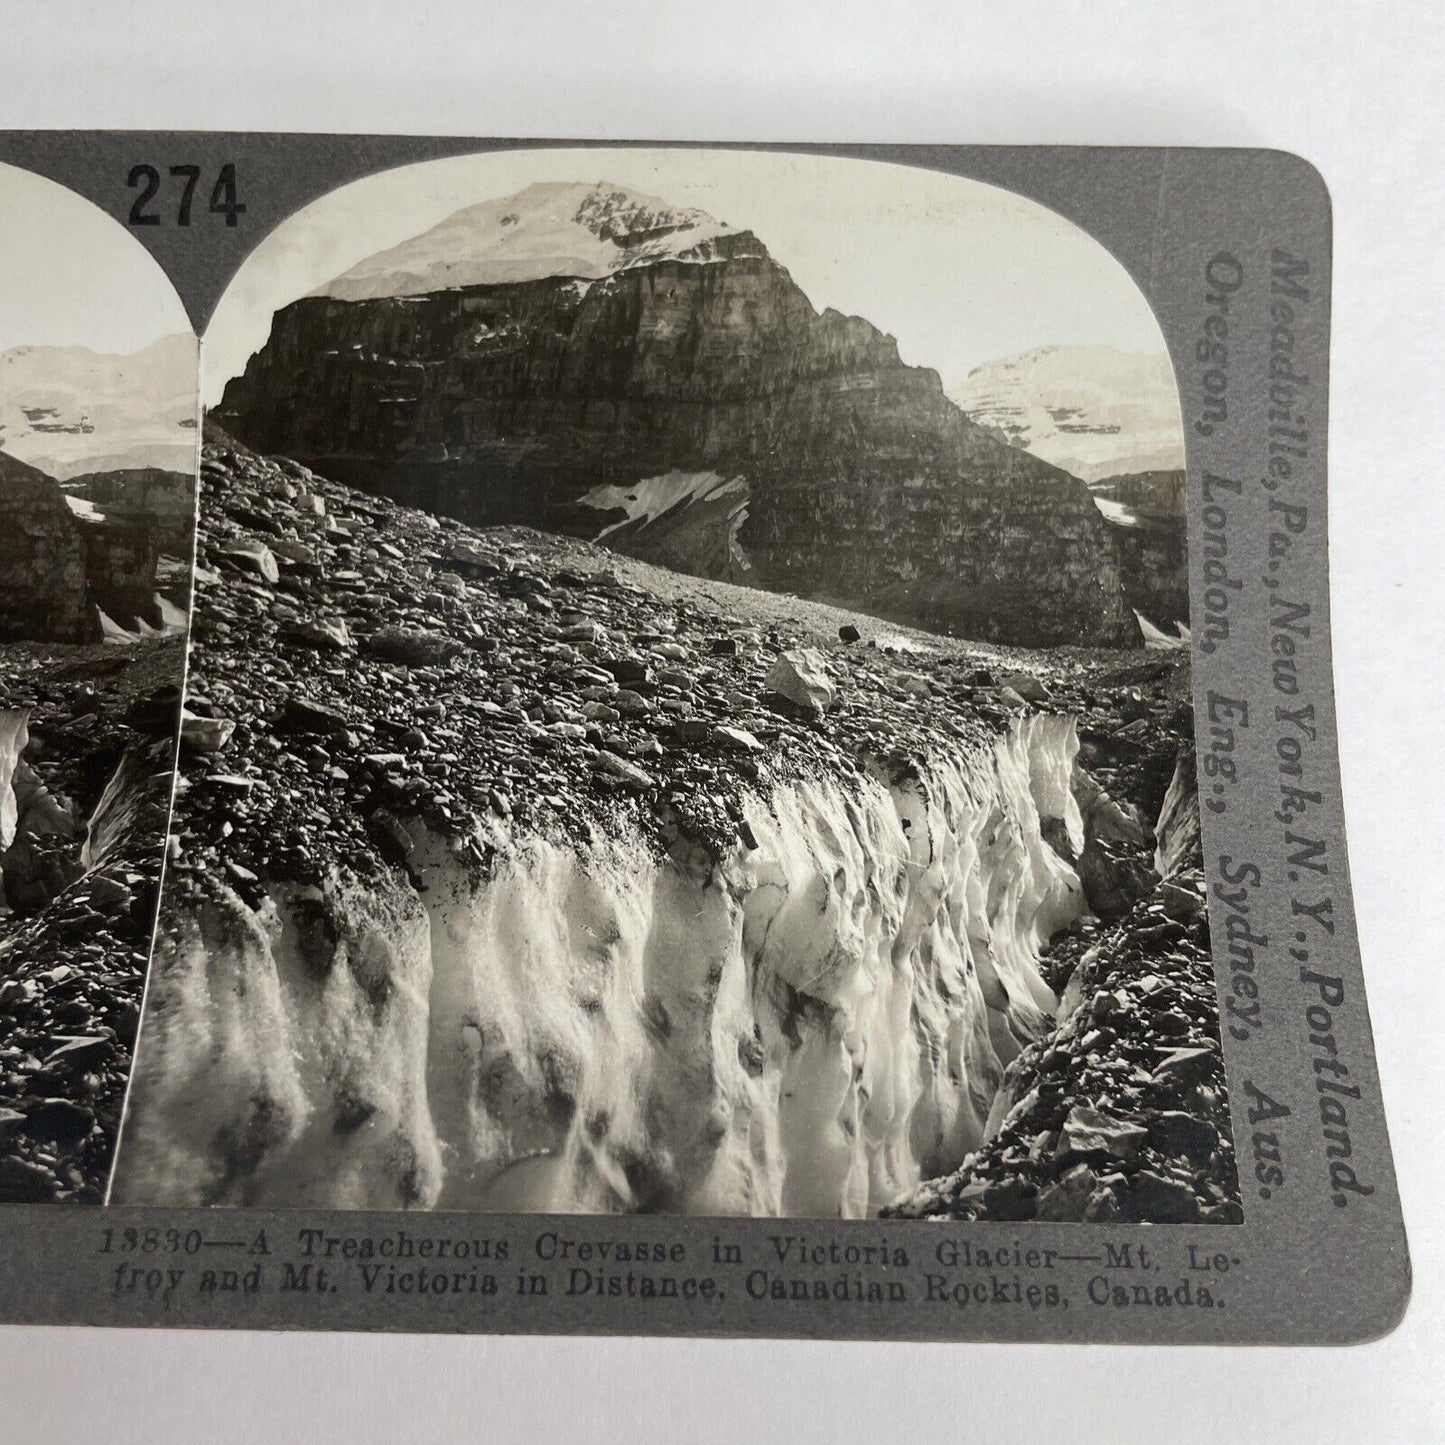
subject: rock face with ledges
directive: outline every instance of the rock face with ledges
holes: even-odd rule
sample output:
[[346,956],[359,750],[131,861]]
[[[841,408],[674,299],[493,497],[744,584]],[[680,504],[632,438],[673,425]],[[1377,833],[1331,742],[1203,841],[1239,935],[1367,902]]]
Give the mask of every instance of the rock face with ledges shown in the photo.
[[86,595],[86,549],[82,529],[73,516],[57,483],[40,471],[0,452],[0,641],[31,637],[76,641],[89,634],[89,611]]
[[1186,473],[1181,469],[1116,475],[1090,484],[1098,503],[1112,521],[1127,605],[1160,626],[1189,621],[1189,575],[1186,514]]
[[279,311],[268,343],[228,387],[216,418],[249,446],[290,455],[332,477],[476,524],[519,523],[590,536],[618,517],[575,505],[590,490],[682,472],[713,472],[747,481],[747,514],[735,536],[755,568],[747,580],[963,634],[1027,644],[1124,642],[1133,635],[1110,533],[1082,482],[974,426],[945,395],[936,372],[903,364],[894,341],[862,318],[817,310],[755,235],[739,230],[712,237],[700,253],[668,254],[594,278],[558,275],[356,300],[318,294]]
[[150,467],[88,473],[71,480],[66,490],[90,502],[112,522],[146,532],[156,549],[184,559],[189,557],[193,541],[195,498],[194,475]]
[[[173,542],[180,527],[174,522],[158,533],[153,518],[139,511],[106,514],[70,486],[63,487],[44,473],[0,451],[0,641],[24,640],[71,643],[99,641],[103,631],[97,608],[122,625],[139,619],[153,626],[165,621],[158,602],[158,543],[168,535]],[[182,496],[194,496],[192,479],[174,475],[172,490]],[[189,536],[179,545],[189,552]]]

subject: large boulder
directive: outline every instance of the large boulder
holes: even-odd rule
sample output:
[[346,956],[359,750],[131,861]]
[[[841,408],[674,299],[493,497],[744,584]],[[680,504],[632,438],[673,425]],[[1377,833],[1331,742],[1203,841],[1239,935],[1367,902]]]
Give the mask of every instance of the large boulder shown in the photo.
[[1148,1139],[1148,1129],[1134,1122],[1084,1104],[1078,1104],[1068,1114],[1061,1129],[1056,1157],[1061,1162],[1075,1158],[1097,1155],[1122,1160],[1131,1160]]
[[1041,681],[1033,675],[1025,672],[1014,672],[1003,677],[998,686],[1010,689],[1027,702],[1042,705],[1051,701],[1051,694]]
[[224,549],[222,555],[237,568],[260,578],[266,582],[274,584],[279,580],[279,566],[275,556],[268,545],[250,539],[237,542]]
[[799,708],[819,714],[827,711],[835,701],[836,691],[820,652],[812,648],[803,647],[785,651],[774,661],[765,678],[764,687],[767,692],[783,697]]
[[423,629],[387,625],[365,641],[366,650],[381,659],[411,667],[444,665],[465,650],[460,642],[443,634]]

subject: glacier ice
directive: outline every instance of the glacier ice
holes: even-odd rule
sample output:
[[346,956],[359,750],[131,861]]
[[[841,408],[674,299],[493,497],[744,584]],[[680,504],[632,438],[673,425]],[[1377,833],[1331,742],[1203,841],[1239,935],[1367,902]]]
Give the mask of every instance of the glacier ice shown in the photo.
[[1047,1026],[1057,1003],[1037,968],[1041,947],[1087,909],[1076,873],[1047,836],[1081,850],[1084,830],[1071,785],[1078,744],[1071,718],[1021,716],[990,745],[892,776],[879,766],[860,779],[803,778],[748,799],[743,842],[721,859],[680,844],[663,856],[637,833],[612,829],[583,845],[507,834],[499,820],[486,824],[499,861],[480,881],[438,837],[421,842],[410,868],[377,884],[334,872],[322,888],[273,888],[255,910],[221,887],[205,902],[165,910],[111,1202],[492,1210],[627,1211],[861,1218],[956,1165],[981,1142],[1006,1065]]

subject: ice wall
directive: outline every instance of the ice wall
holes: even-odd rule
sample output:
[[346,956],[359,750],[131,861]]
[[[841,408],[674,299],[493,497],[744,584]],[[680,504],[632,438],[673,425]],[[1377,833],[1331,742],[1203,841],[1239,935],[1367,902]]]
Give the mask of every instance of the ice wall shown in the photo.
[[723,860],[655,855],[637,835],[613,833],[581,848],[493,835],[503,859],[481,885],[438,840],[419,849],[422,892],[400,873],[379,889],[336,876],[324,889],[276,891],[255,911],[231,895],[172,919],[158,943],[112,1201],[497,1210],[631,1210],[838,1217],[865,1215],[957,1165],[980,1141],[1005,1066],[1045,1026],[1056,1002],[1036,968],[1040,946],[1086,908],[1076,874],[1043,836],[1062,827],[1077,855],[1083,828],[1070,786],[1078,740],[1068,718],[1024,717],[991,748],[934,762],[907,779],[803,780],[748,802],[750,840]]
[[29,709],[0,709],[0,853],[9,848],[14,841],[19,817],[19,804],[15,786],[15,777],[28,742]]

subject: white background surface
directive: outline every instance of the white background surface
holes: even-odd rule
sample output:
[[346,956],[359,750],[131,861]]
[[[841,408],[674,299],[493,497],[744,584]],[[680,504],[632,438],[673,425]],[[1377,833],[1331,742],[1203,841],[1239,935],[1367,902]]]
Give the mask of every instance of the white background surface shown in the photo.
[[218,6],[7,1],[0,10],[0,126],[339,130],[628,138],[1260,145],[1295,150],[1318,165],[1333,191],[1336,227],[1331,476],[1336,673],[1351,854],[1372,1012],[1416,1272],[1415,1299],[1402,1327],[1381,1343],[1337,1351],[858,1345],[0,1330],[0,1442],[550,1441],[905,1441],[1438,1440],[1445,1437],[1442,1306],[1441,858],[1445,848],[1441,422],[1441,73],[1445,28],[1437,0],[1079,3],[695,3],[392,0],[331,6],[264,0]]

